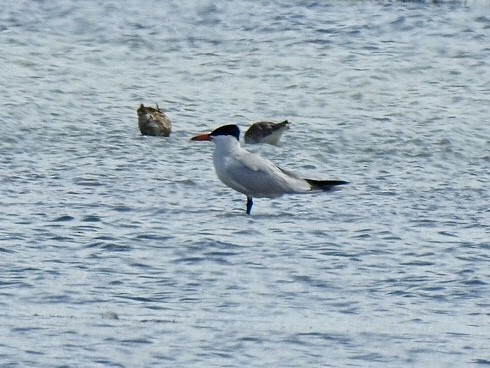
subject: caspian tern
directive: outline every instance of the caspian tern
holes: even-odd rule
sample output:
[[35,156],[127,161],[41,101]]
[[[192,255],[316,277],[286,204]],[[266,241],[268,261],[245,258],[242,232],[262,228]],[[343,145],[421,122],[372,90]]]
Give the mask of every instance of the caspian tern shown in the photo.
[[215,148],[213,154],[213,162],[217,176],[225,185],[247,196],[246,213],[250,215],[253,204],[253,197],[274,198],[285,194],[300,193],[307,193],[317,191],[328,191],[339,185],[348,184],[348,182],[339,180],[320,180],[304,179],[289,171],[281,169],[268,160],[261,157],[242,148],[239,143],[240,130],[237,125],[224,125],[211,132],[195,136],[190,140],[197,141],[211,141],[215,143]]
[[278,123],[269,122],[263,121],[252,124],[247,130],[244,135],[244,140],[246,144],[266,143],[274,145],[277,145],[281,137],[285,131],[289,129],[289,123],[286,119],[285,121]]
[[159,136],[163,136],[168,137],[171,132],[171,123],[170,121],[163,111],[161,111],[157,104],[157,109],[150,107],[145,107],[142,103],[137,111],[139,128],[142,135]]

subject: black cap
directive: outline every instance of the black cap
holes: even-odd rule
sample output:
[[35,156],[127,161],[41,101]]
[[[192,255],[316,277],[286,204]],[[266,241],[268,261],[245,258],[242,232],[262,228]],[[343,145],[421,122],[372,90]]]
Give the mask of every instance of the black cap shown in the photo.
[[212,136],[227,135],[234,136],[238,141],[239,139],[240,131],[238,126],[233,124],[229,124],[231,125],[225,125],[220,127],[216,129],[210,134]]

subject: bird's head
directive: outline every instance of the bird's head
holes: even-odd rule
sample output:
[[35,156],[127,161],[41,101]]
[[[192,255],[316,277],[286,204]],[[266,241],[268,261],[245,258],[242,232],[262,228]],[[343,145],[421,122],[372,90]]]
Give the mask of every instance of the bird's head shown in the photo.
[[219,137],[234,137],[239,142],[240,131],[238,126],[233,124],[229,125],[225,125],[220,127],[209,133],[200,134],[191,138],[191,140],[196,141],[212,141],[216,139],[218,140],[222,138]]

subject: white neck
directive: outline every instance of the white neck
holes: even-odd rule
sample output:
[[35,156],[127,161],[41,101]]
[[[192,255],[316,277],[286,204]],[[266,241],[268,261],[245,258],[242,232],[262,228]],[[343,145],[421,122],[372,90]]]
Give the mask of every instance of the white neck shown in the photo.
[[215,144],[215,154],[220,153],[218,154],[222,155],[226,153],[232,152],[240,148],[240,145],[236,138],[232,136],[226,136],[222,135],[224,136],[217,136],[213,137],[213,141]]

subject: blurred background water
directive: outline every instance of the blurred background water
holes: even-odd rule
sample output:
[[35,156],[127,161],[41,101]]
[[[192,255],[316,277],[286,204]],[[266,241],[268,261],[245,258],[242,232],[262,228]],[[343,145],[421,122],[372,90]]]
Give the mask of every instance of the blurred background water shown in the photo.
[[[413,367],[481,366],[490,365],[490,223],[488,182],[490,178],[490,42],[490,3],[486,1],[411,2],[393,1],[294,2],[284,1],[159,1],[81,2],[25,0],[8,2],[0,12],[1,71],[0,112],[0,308],[0,362],[3,367],[153,367],[157,366],[338,367]],[[257,199],[251,216],[245,216],[244,197],[219,183],[212,166],[212,145],[189,142],[190,136],[233,121],[244,130],[255,120],[292,121],[279,146],[248,146],[279,165],[317,179],[346,179],[352,184],[333,194]],[[163,106],[175,127],[170,138],[144,137],[138,132],[136,110],[140,103]]]

